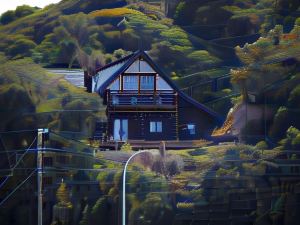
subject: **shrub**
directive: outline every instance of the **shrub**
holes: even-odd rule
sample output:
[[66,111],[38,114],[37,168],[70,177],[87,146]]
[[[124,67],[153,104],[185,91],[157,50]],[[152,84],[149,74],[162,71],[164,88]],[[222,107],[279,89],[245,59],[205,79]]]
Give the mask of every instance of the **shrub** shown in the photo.
[[38,8],[29,6],[30,5],[21,5],[23,6],[18,6],[15,11],[15,16],[19,18],[29,15],[35,12]]
[[208,51],[204,50],[198,50],[200,51],[195,51],[188,55],[189,58],[193,60],[198,61],[202,63],[213,64],[220,62],[220,60],[216,57],[212,56]]
[[175,160],[168,160],[166,163],[166,170],[168,174],[168,176],[173,176],[179,173],[180,173],[180,172],[182,168],[179,166],[181,165],[180,162],[179,162]]
[[300,17],[298,17],[295,21],[295,25],[300,26]]
[[187,33],[181,29],[177,28],[173,28],[165,30],[164,30],[159,34],[164,38],[170,43],[173,45],[177,45],[183,47],[191,47],[191,42],[189,41]]
[[62,206],[66,206],[71,208],[72,206],[71,202],[70,201],[68,190],[66,184],[62,182],[59,187],[56,193],[57,200],[59,205]]
[[297,85],[297,87],[293,89],[291,93],[290,94],[288,101],[289,106],[295,108],[299,108],[300,106],[300,85]]
[[298,134],[292,141],[292,148],[295,150],[300,150],[300,134]]
[[202,149],[198,149],[194,150],[187,153],[192,156],[196,156],[205,155],[206,154],[206,150]]
[[285,131],[290,125],[290,118],[288,109],[285,107],[280,107],[277,112],[274,118],[274,121],[271,127],[270,132],[270,136],[276,139],[284,137]]
[[260,150],[264,150],[268,149],[268,146],[266,142],[265,141],[261,141],[256,144],[256,148]]
[[127,8],[114,8],[112,9],[104,9],[92,12],[90,15],[93,17],[116,17],[125,16],[127,14],[131,14],[142,15],[142,13],[136,10]]
[[124,143],[121,147],[121,151],[132,151],[132,145],[131,147],[130,143]]
[[178,74],[177,76],[176,72],[171,72],[171,76],[172,80],[176,80],[179,79]]
[[176,206],[177,206],[178,209],[189,210],[190,210],[194,209],[194,205],[195,207],[194,203],[179,202],[178,202]]
[[22,56],[20,57],[26,56],[30,56],[32,55],[32,51],[36,46],[36,45],[33,41],[26,39],[18,39],[20,40],[16,40],[14,44],[9,47],[8,52],[11,57]]
[[229,169],[220,168],[216,171],[216,175],[217,177],[230,176],[238,177],[239,175],[238,168],[236,167]]
[[176,22],[176,23],[180,24],[180,21],[182,21],[185,13],[186,5],[187,7],[186,2],[182,1],[183,2],[180,2],[177,6],[175,13],[174,18]]
[[119,59],[129,54],[128,53],[128,52],[122,49],[118,49],[114,51],[113,54],[116,59]]
[[12,10],[8,10],[10,11],[5,11],[7,12],[3,13],[0,19],[1,24],[5,25],[15,20],[16,19],[15,14],[16,13]]

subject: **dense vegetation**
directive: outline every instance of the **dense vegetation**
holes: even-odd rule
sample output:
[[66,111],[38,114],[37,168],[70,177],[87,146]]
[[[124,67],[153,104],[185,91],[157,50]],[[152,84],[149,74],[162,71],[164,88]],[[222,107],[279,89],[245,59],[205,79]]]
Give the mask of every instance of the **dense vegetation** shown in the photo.
[[[168,155],[166,159],[148,158],[142,162],[145,167],[132,166],[128,176],[128,212],[129,224],[171,224],[176,215],[185,212],[195,213],[200,208],[220,199],[224,201],[228,188],[233,188],[233,183],[229,182],[219,183],[220,189],[212,191],[202,183],[204,178],[213,178],[218,182],[225,177],[232,180],[245,176],[250,176],[249,181],[253,183],[252,177],[266,176],[267,171],[276,172],[276,166],[267,161],[288,150],[298,151],[300,146],[300,122],[299,118],[300,86],[299,62],[300,40],[299,0],[235,0],[213,1],[185,0],[180,1],[169,18],[155,5],[133,1],[62,0],[59,4],[51,5],[43,9],[21,6],[15,10],[6,12],[1,16],[0,35],[0,106],[0,131],[4,131],[48,127],[53,131],[63,131],[79,133],[90,136],[96,120],[105,116],[98,96],[72,86],[60,76],[50,74],[40,66],[79,66],[91,73],[96,67],[112,61],[140,48],[146,49],[158,64],[183,88],[226,74],[230,74],[233,88],[229,85],[222,87],[217,90],[194,88],[193,97],[204,102],[220,98],[222,100],[215,103],[215,109],[225,115],[230,107],[245,104],[264,105],[270,114],[265,125],[262,118],[256,121],[249,121],[242,131],[250,135],[243,140],[257,146],[241,145],[215,146],[196,149],[169,152],[181,157]],[[102,160],[93,168],[106,170],[90,176],[75,174],[74,179],[99,180],[99,197],[97,201],[83,201],[78,223],[82,225],[91,225],[101,223],[105,220],[109,224],[117,224],[110,218],[118,218],[117,211],[120,196],[121,166]],[[24,141],[26,137],[0,134],[8,148],[24,148],[31,144]],[[66,185],[62,184],[58,189],[56,207],[75,208],[70,201]],[[57,135],[54,139],[57,148],[67,147]],[[298,160],[297,154],[288,154],[287,159]],[[261,217],[258,211],[249,213],[249,216]],[[259,128],[266,126],[266,134]],[[130,146],[126,145],[122,150],[130,150]],[[17,213],[22,212],[23,208],[16,209]],[[75,145],[68,144],[70,148],[75,149]],[[249,191],[254,188],[250,186],[245,188]],[[239,97],[231,99],[233,93]],[[281,198],[273,197],[277,201]]]
[[[265,100],[270,104],[275,104],[274,109],[277,113],[273,120],[268,122],[270,136],[276,140],[283,137],[286,129],[292,125],[297,126],[298,121],[294,119],[288,122],[282,118],[295,118],[289,114],[296,108],[297,92],[296,82],[292,81],[288,84],[288,79],[297,79],[298,60],[297,51],[298,32],[299,1],[248,0],[244,1],[233,0],[229,1],[202,1],[188,0],[180,1],[168,18],[164,14],[157,5],[153,5],[137,1],[84,1],[64,0],[58,4],[54,4],[42,9],[31,8],[27,6],[20,6],[15,10],[3,14],[1,18],[5,20],[0,27],[1,49],[7,59],[21,59],[25,57],[31,57],[34,62],[44,65],[71,66],[78,65],[92,74],[95,68],[112,61],[140,48],[146,49],[158,64],[182,87],[188,87],[229,73],[231,67],[244,66],[244,68],[233,70],[232,84],[240,86],[240,90],[245,97],[248,88],[251,93],[256,87],[255,83],[265,81],[260,90],[255,90],[261,96],[265,87],[277,81],[285,82],[285,95],[282,91]],[[202,102],[208,102],[226,96],[225,100],[214,102],[212,106],[216,110],[224,115],[233,104],[230,100],[230,95],[236,95],[237,89],[233,89],[227,84],[218,86],[216,91],[208,85],[202,86],[195,86],[191,92],[194,98]],[[13,13],[13,19],[8,20],[4,18]],[[281,123],[285,124],[284,129],[278,130]],[[289,97],[291,92],[290,101],[287,105],[285,99]],[[243,46],[246,42],[254,43]],[[250,126],[247,131],[252,131]],[[271,75],[276,72],[276,76]]]
[[[299,113],[299,85],[300,81],[299,66],[299,55],[300,47],[299,42],[300,32],[300,20],[298,17],[293,28],[289,33],[283,33],[283,26],[279,25],[258,39],[255,43],[245,45],[243,48],[237,47],[236,50],[238,56],[244,64],[243,68],[236,69],[231,71],[232,77],[232,81],[240,86],[244,101],[248,101],[249,93],[256,96],[255,104],[263,104],[268,108],[274,111],[273,116],[268,122],[269,130],[269,136],[276,141],[285,136],[285,133],[290,126],[295,126],[299,128],[300,123],[298,115]],[[256,133],[257,125],[257,121],[249,121],[247,127],[247,131],[250,135]],[[262,123],[263,121],[258,122]]]
[[[83,133],[87,136],[94,125],[96,120],[105,114],[101,109],[101,103],[97,95],[88,95],[81,89],[74,87],[65,80],[61,76],[49,74],[42,68],[28,58],[16,60],[8,60],[1,54],[0,59],[1,63],[0,68],[0,102],[1,106],[0,117],[0,131],[26,130],[35,129],[43,127],[47,127],[57,131],[69,131]],[[7,148],[19,146],[17,140],[13,143],[17,146],[7,146]],[[87,109],[95,111],[81,111]]]

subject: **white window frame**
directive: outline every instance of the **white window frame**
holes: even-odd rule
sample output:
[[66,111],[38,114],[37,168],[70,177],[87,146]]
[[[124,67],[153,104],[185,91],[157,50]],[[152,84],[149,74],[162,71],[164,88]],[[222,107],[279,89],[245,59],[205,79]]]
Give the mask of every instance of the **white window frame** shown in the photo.
[[189,135],[195,135],[196,133],[196,125],[194,123],[190,123],[188,124],[187,125],[187,129],[189,133]]
[[[139,88],[139,79],[138,75],[124,75],[123,78],[123,90],[136,90],[136,92]],[[125,86],[127,85],[125,84],[129,84],[129,88]],[[133,86],[134,85],[136,86]]]
[[162,125],[162,121],[150,121],[150,133],[162,133],[163,129]]
[[[155,76],[147,75],[141,75],[140,78],[140,90],[154,90],[155,84],[154,85],[155,80]],[[145,86],[147,87],[143,87],[143,84],[147,85]],[[151,84],[151,87],[148,87],[146,86],[150,86]],[[142,82],[145,81],[147,82]],[[152,85],[151,83],[152,81]]]

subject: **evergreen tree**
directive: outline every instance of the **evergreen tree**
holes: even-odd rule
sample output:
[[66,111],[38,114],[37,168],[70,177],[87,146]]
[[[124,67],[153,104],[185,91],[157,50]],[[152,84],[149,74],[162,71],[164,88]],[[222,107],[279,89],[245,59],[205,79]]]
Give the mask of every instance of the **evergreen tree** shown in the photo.
[[71,206],[71,204],[68,191],[65,183],[63,182],[62,182],[59,187],[57,191],[56,195],[58,202],[59,205],[66,206]]

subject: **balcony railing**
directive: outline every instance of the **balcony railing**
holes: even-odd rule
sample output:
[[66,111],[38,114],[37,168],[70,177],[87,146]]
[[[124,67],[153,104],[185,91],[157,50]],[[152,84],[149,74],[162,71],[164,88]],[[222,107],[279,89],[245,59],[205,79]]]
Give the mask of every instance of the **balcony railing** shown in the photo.
[[153,106],[162,107],[175,106],[176,104],[176,94],[172,91],[168,91],[153,93],[148,92],[148,93],[123,92],[116,92],[110,91],[112,92],[109,92],[108,100],[109,106],[114,107],[130,107]]

